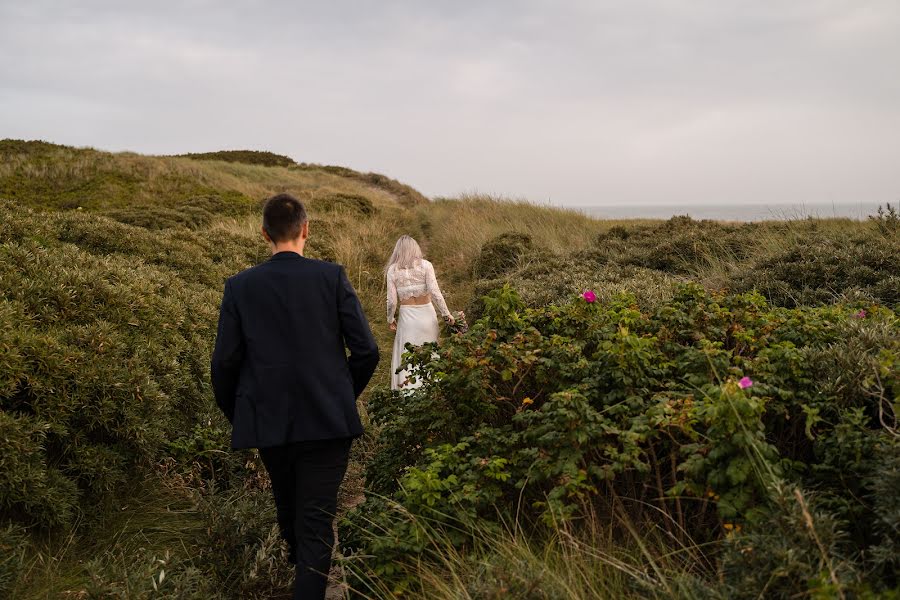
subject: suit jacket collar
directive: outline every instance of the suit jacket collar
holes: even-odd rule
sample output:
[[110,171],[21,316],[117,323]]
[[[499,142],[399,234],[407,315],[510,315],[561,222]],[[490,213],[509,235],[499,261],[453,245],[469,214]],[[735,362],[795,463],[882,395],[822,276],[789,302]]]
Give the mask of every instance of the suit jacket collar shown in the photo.
[[302,255],[292,251],[282,251],[275,254],[269,259],[270,261],[293,260],[303,258]]

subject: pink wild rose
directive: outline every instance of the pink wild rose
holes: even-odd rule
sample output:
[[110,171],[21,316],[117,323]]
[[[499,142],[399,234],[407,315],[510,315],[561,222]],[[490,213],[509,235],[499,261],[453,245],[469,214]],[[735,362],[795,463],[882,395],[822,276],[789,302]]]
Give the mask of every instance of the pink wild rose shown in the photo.
[[592,303],[596,301],[597,297],[595,293],[591,290],[587,290],[583,292],[583,297],[588,303]]
[[753,383],[752,379],[746,376],[744,376],[739,380],[738,384],[741,389],[745,389],[750,387],[754,384]]

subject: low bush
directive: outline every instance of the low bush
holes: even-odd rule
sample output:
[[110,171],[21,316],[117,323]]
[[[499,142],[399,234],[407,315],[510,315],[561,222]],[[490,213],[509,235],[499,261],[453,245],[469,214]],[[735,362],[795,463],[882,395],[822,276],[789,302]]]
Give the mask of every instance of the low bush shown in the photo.
[[189,206],[176,209],[151,207],[145,208],[105,211],[103,215],[122,223],[154,230],[159,230],[180,227],[191,229],[196,229],[210,224],[213,219],[213,215],[201,209],[193,209]]
[[254,250],[227,236],[155,233],[79,213],[44,215],[0,204],[0,415],[5,433],[0,468],[0,495],[5,517],[19,523],[49,527],[71,523],[73,518],[141,472],[141,468],[166,456],[168,440],[179,439],[186,423],[222,418],[211,401],[208,386],[208,359],[217,316],[216,307],[224,277],[249,263]]
[[673,284],[699,278],[712,287],[738,292],[760,291],[771,304],[790,307],[827,304],[846,299],[879,303],[891,307],[900,306],[900,237],[883,232],[887,225],[847,222],[842,228],[814,220],[785,223],[771,223],[732,225],[677,217],[657,225],[615,226],[598,235],[591,248],[555,255],[535,249],[518,234],[505,234],[486,243],[475,264],[476,288],[469,313],[480,316],[483,296],[507,283],[512,283],[528,306],[536,307],[559,301],[575,291],[591,288],[607,299],[612,293],[626,290],[635,294],[642,308],[650,308],[670,297]]
[[732,276],[731,285],[736,290],[757,289],[774,303],[783,306],[796,306],[812,304],[829,303],[849,292],[857,291],[877,302],[893,307],[900,305],[900,236],[880,233],[873,227],[843,232],[820,231],[812,225],[804,234],[795,237],[773,251],[765,251]]
[[534,245],[531,236],[523,233],[510,232],[499,235],[483,245],[473,265],[473,271],[477,279],[493,279],[509,273],[517,268],[523,260],[530,257],[535,251]]
[[[0,201],[0,548],[0,596],[55,595],[62,585],[93,597],[164,598],[272,598],[289,585],[290,574],[274,524],[270,494],[259,482],[261,467],[246,454],[231,452],[229,428],[211,399],[208,368],[224,278],[268,256],[258,237],[211,229],[151,231],[80,211],[47,214]],[[115,525],[116,516],[142,494],[190,498],[172,513],[166,503],[151,518],[136,513],[132,519],[148,521],[135,532],[136,542],[120,545],[131,522]],[[61,561],[76,571],[69,584],[42,573]],[[61,555],[70,546],[85,549],[82,563]],[[185,522],[182,530],[164,531],[173,517]],[[160,465],[166,465],[164,478],[157,478]]]
[[[876,305],[788,309],[770,306],[759,294],[713,295],[694,285],[684,287],[649,313],[641,311],[633,295],[620,295],[607,302],[574,301],[530,310],[508,286],[486,298],[483,317],[464,335],[452,336],[442,345],[409,350],[408,360],[425,385],[408,394],[384,391],[370,398],[369,413],[380,429],[379,446],[366,472],[371,495],[344,526],[344,544],[369,557],[367,574],[402,587],[416,588],[415,576],[400,566],[412,552],[436,561],[416,518],[440,524],[458,549],[474,544],[473,528],[518,521],[536,535],[562,521],[578,522],[588,505],[600,515],[624,514],[647,531],[657,530],[692,544],[718,543],[740,529],[761,530],[784,513],[774,488],[814,490],[817,504],[829,517],[812,517],[823,528],[817,544],[809,533],[781,540],[786,552],[806,552],[843,567],[824,584],[879,591],[895,585],[896,571],[873,558],[893,537],[881,524],[893,517],[876,513],[872,476],[886,467],[884,447],[900,449],[878,415],[892,415],[900,368],[897,315]],[[821,563],[806,562],[795,571],[780,571],[773,561],[753,576],[769,577],[777,598],[811,591],[817,584],[804,578]],[[762,589],[733,580],[733,590]],[[394,504],[411,517],[395,520]]]
[[594,263],[591,257],[578,253],[568,256],[544,256],[540,258],[525,258],[518,269],[504,276],[493,279],[482,279],[476,283],[472,301],[467,309],[467,314],[476,319],[483,314],[485,297],[491,292],[509,284],[514,286],[524,303],[529,307],[536,308],[564,301],[574,293],[588,289],[594,290],[600,299],[606,301],[623,292],[631,292],[642,309],[649,310],[672,297],[676,285],[685,279],[658,271],[641,267]]
[[159,206],[137,206],[126,208],[101,211],[103,215],[121,223],[153,230],[158,230],[182,227],[193,230],[197,230],[208,226],[221,217],[248,215],[256,209],[249,203],[234,204],[217,195],[207,195],[192,198],[185,202],[171,207]]
[[17,155],[27,155],[37,157],[44,157],[62,148],[67,148],[67,147],[45,141],[37,140],[0,139],[0,155],[8,156]]
[[685,216],[677,216],[659,224],[637,226],[629,228],[618,226],[598,235],[590,252],[594,259],[600,263],[609,262],[652,269],[674,274],[695,274],[715,261],[728,260],[741,260],[751,255],[756,246],[756,236],[759,226],[755,224],[732,225],[708,220],[697,221]]
[[310,206],[314,210],[326,212],[345,212],[360,216],[369,217],[377,213],[377,210],[370,200],[364,196],[358,194],[338,193],[333,193],[321,197],[317,197],[313,199]]
[[213,160],[257,165],[285,167],[292,166],[296,164],[294,160],[287,156],[281,155],[266,151],[242,150],[226,150],[213,152],[184,154],[178,156],[198,160]]
[[12,597],[12,589],[22,570],[28,541],[27,533],[22,527],[11,524],[0,524],[0,596],[8,598]]
[[228,493],[209,494],[204,499],[200,509],[205,518],[205,538],[198,540],[198,555],[193,558],[194,564],[203,566],[203,572],[212,575],[220,590],[227,590],[228,597],[265,600],[274,596],[279,591],[283,593],[292,587],[294,571],[287,559],[287,549],[282,541],[276,523],[274,507],[269,490],[241,490]]

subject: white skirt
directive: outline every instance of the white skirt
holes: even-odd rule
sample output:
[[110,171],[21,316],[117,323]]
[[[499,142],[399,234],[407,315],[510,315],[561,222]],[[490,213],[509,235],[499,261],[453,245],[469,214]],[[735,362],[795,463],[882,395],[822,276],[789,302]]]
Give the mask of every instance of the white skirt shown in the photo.
[[420,305],[400,305],[392,357],[391,370],[391,390],[417,388],[423,383],[419,380],[401,386],[411,374],[406,369],[397,373],[407,343],[418,346],[430,342],[437,342],[439,333],[439,326],[436,311],[431,303]]

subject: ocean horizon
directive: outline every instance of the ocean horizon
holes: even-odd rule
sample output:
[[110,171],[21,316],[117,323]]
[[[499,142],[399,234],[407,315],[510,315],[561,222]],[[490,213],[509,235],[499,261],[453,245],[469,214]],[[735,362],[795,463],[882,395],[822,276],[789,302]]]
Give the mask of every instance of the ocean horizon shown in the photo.
[[674,216],[687,215],[695,219],[704,219],[747,222],[762,221],[779,221],[812,218],[847,218],[855,220],[863,220],[877,213],[879,202],[858,202],[857,203],[801,204],[747,204],[743,205],[727,204],[693,204],[647,205],[569,206],[564,208],[584,213],[589,216],[602,219],[668,219]]

